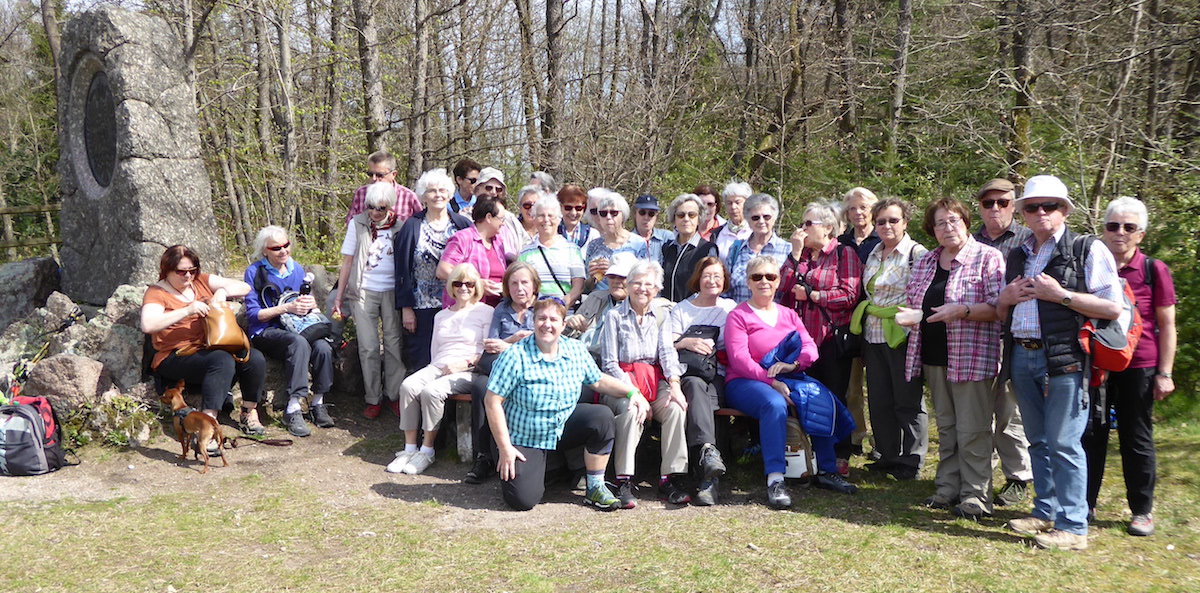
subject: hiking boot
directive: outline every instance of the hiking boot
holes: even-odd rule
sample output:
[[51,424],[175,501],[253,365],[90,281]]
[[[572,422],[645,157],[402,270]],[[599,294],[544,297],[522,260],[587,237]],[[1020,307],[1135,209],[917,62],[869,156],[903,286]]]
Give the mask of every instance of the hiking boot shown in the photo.
[[726,473],[727,469],[719,451],[715,445],[710,443],[702,446],[701,452],[700,465],[701,475],[703,480],[711,480],[721,477]]
[[1009,528],[1018,533],[1026,535],[1036,535],[1054,530],[1054,524],[1052,521],[1032,516],[1010,520],[1008,523]]
[[939,494],[935,494],[927,498],[923,502],[924,506],[933,509],[944,510],[949,509],[957,503],[958,498],[948,498]]
[[403,473],[404,469],[407,465],[415,451],[397,451],[394,460],[387,465],[386,470],[389,473]]
[[1050,531],[1036,535],[1034,539],[1036,545],[1041,548],[1046,549],[1077,550],[1085,550],[1088,546],[1087,536],[1072,533],[1055,529],[1050,530]]
[[857,487],[849,482],[839,473],[820,473],[814,479],[812,484],[816,487],[846,494],[853,494],[857,492]]
[[329,428],[335,425],[333,420],[329,414],[327,404],[315,404],[310,406],[309,410],[313,424],[321,428]]
[[660,484],[659,489],[659,499],[677,505],[683,505],[691,502],[691,496],[685,491],[677,486],[672,479],[669,478]]
[[1029,484],[1025,481],[1009,479],[1005,485],[996,495],[993,502],[997,506],[1009,506],[1018,504],[1026,500],[1028,497]]
[[423,473],[434,461],[434,456],[431,454],[426,454],[419,451],[410,456],[408,463],[403,469],[403,473],[411,475],[418,475]]
[[978,502],[970,501],[966,501],[954,506],[951,511],[953,515],[974,521],[978,521],[983,518],[991,516],[991,513]]
[[585,496],[585,503],[602,511],[609,512],[614,511],[621,507],[621,503],[603,483],[594,488],[588,489]]
[[495,463],[490,458],[481,455],[476,457],[472,466],[465,476],[464,481],[469,484],[481,484],[495,474]]
[[259,420],[256,408],[243,408],[239,417],[239,427],[244,434],[257,436],[265,434],[265,428]]
[[635,493],[637,488],[632,479],[617,482],[618,490],[617,496],[620,505],[619,508],[626,509],[634,509],[637,505],[637,499]]
[[370,419],[375,419],[381,414],[382,410],[382,404],[367,404],[362,413],[365,418]]
[[306,437],[310,435],[311,431],[308,427],[301,412],[284,413],[284,422],[290,434],[297,437]]
[[789,491],[782,480],[771,484],[767,488],[767,494],[766,494],[768,506],[776,510],[782,510],[792,507],[792,501]]
[[698,506],[713,506],[717,504],[717,494],[719,478],[713,478],[708,480],[702,480],[699,485],[696,496],[693,499],[692,504]]
[[1153,519],[1151,514],[1134,514],[1127,531],[1130,535],[1137,536],[1150,536],[1154,534],[1155,530]]

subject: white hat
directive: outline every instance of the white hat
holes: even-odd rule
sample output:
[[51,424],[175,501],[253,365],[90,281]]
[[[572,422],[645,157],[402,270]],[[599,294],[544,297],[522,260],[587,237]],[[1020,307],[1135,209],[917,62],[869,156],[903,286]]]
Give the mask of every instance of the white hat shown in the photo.
[[612,255],[610,265],[606,270],[605,275],[609,275],[623,277],[627,277],[630,272],[638,260],[635,254],[628,252],[619,252]]
[[1068,189],[1060,179],[1052,175],[1038,175],[1028,179],[1025,184],[1023,192],[1017,202],[1032,198],[1052,198],[1064,201],[1069,211],[1074,210],[1074,205],[1068,194]]
[[482,185],[491,180],[495,180],[506,187],[504,176],[500,170],[490,167],[484,167],[480,172],[479,176],[476,182],[477,185]]

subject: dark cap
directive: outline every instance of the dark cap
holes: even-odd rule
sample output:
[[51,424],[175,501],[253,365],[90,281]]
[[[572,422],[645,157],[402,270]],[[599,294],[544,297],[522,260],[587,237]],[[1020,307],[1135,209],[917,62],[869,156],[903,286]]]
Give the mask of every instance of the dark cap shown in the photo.
[[1015,191],[1015,185],[1009,180],[1000,178],[996,178],[987,182],[975,195],[976,200],[982,199],[989,191],[999,191],[1010,192]]
[[655,196],[648,194],[642,194],[637,197],[634,204],[634,209],[639,209],[660,210],[657,199]]

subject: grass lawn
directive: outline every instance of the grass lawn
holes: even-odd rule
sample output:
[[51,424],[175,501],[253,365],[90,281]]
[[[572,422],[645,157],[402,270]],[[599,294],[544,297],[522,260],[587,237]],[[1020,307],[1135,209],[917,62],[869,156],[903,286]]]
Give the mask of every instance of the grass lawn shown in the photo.
[[796,486],[793,512],[775,512],[764,507],[759,467],[734,468],[720,506],[713,508],[666,508],[644,489],[639,509],[603,514],[578,505],[578,496],[562,490],[550,492],[547,503],[528,513],[507,512],[488,499],[478,504],[436,499],[438,488],[410,492],[403,481],[380,476],[377,484],[363,484],[360,496],[334,495],[309,487],[302,478],[264,480],[260,474],[225,479],[214,469],[213,486],[202,493],[183,492],[99,501],[6,502],[7,515],[0,545],[0,592],[283,591],[836,591],[1101,592],[1200,592],[1200,460],[1200,426],[1158,426],[1159,476],[1155,537],[1133,538],[1124,533],[1127,516],[1114,435],[1106,483],[1088,551],[1080,553],[1042,551],[1004,528],[1004,522],[1026,511],[998,509],[997,516],[978,524],[919,505],[932,491],[933,462],[915,482],[902,483],[867,476],[857,459],[852,478],[862,489],[852,497]]

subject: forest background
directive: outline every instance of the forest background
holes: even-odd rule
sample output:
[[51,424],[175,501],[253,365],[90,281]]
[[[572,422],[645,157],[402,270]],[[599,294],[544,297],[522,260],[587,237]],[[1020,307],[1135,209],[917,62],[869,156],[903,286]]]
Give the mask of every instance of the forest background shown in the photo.
[[[648,192],[667,200],[701,183],[719,185],[736,177],[781,199],[785,237],[808,201],[833,200],[857,184],[922,205],[945,195],[967,200],[986,179],[1054,173],[1066,181],[1080,210],[1070,218],[1073,228],[1096,231],[1108,200],[1126,194],[1146,201],[1152,218],[1143,250],[1171,264],[1179,298],[1178,392],[1157,408],[1161,416],[1181,420],[1200,418],[1200,325],[1195,324],[1200,254],[1200,1],[939,0],[348,0],[0,0],[0,207],[58,204],[56,98],[60,26],[75,13],[103,3],[161,15],[174,27],[187,54],[220,235],[239,267],[258,227],[282,224],[300,241],[300,261],[335,265],[351,190],[365,182],[365,154],[385,148],[398,156],[399,180],[410,187],[420,172],[468,157],[503,170],[514,181],[542,169],[567,182],[614,188],[628,197]],[[57,238],[56,212],[5,217],[0,262],[54,253],[53,245],[18,247],[11,242]]]

